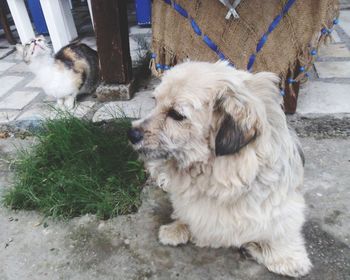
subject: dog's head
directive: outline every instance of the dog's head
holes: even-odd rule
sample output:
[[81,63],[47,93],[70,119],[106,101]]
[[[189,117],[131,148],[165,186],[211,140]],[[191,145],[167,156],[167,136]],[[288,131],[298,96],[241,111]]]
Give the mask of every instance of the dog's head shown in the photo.
[[155,159],[175,160],[179,166],[184,168],[189,166],[193,163],[204,163],[214,157],[233,155],[239,153],[248,146],[253,145],[264,131],[267,121],[265,103],[270,102],[281,103],[275,83],[278,79],[275,74],[269,73],[252,74],[234,69],[223,62],[213,63],[199,62],[186,62],[175,67],[164,75],[161,84],[155,89],[154,94],[156,101],[156,106],[149,116],[133,123],[133,127],[128,134],[130,140],[134,147],[146,160]]

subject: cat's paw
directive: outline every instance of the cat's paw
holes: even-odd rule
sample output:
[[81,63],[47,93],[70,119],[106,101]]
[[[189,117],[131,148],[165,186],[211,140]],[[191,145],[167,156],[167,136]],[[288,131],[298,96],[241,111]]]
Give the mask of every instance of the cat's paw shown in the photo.
[[65,108],[70,110],[74,109],[75,105],[75,98],[71,96],[70,96],[66,98],[65,98],[64,102],[64,106]]
[[57,98],[57,108],[60,109],[64,109],[64,99],[63,98],[59,98],[58,100]]

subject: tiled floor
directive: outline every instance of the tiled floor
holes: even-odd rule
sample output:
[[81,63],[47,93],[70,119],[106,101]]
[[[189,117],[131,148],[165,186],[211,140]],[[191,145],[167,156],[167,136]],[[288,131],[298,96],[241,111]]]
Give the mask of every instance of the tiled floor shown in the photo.
[[323,47],[319,52],[319,57],[315,64],[315,68],[317,77],[304,84],[300,92],[298,102],[297,113],[302,114],[350,114],[350,26],[350,10],[341,10],[340,17],[340,24],[334,28],[336,33],[332,34],[334,42]]
[[[26,64],[21,61],[14,50],[14,46],[10,46],[0,33],[0,124],[29,125],[48,117],[52,117],[56,115],[54,110],[55,102],[52,98],[46,96],[40,84],[29,70]],[[111,118],[106,112],[112,109],[116,110],[120,108],[131,117],[140,116],[135,113],[146,114],[153,105],[153,100],[150,96],[149,87],[137,93],[132,101],[101,103],[91,97],[79,102],[77,107],[71,112],[78,116],[88,115],[95,121]],[[135,22],[135,12],[131,8],[129,12],[130,36],[130,47],[133,66],[136,67],[141,57],[147,51],[144,47],[150,44],[151,36],[151,29],[137,26]],[[80,6],[74,11],[75,22],[82,42],[96,49],[96,42],[94,37],[90,19],[86,7]]]

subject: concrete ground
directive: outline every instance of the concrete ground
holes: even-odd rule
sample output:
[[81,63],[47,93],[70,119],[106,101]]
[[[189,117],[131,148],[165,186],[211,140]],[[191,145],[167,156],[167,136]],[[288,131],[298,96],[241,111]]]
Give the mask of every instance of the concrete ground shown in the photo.
[[[79,280],[100,279],[192,279],[239,279],[243,280],[256,279],[289,279],[269,273],[264,267],[241,256],[237,249],[220,249],[198,248],[190,244],[174,248],[160,245],[157,240],[157,231],[160,225],[170,221],[170,205],[164,193],[153,185],[145,186],[143,194],[143,203],[138,213],[103,221],[98,220],[93,216],[86,216],[63,222],[49,219],[36,212],[20,211],[11,211],[2,207],[0,213],[0,280],[27,279],[75,279]],[[336,279],[350,279],[350,141],[349,137],[324,138],[324,134],[319,134],[316,140],[314,136],[301,138],[306,157],[304,193],[308,205],[307,220],[304,230],[309,254],[314,266],[313,270],[305,279],[321,280]],[[6,161],[10,162],[15,146],[22,145],[30,146],[32,139],[23,140],[10,138],[0,141],[1,161],[0,174],[0,189],[8,189],[11,176]]]
[[[289,279],[268,272],[264,267],[244,258],[236,249],[220,249],[198,248],[190,244],[174,248],[160,245],[157,240],[157,231],[160,225],[169,222],[170,206],[165,194],[151,183],[144,188],[142,206],[137,213],[104,221],[89,215],[66,221],[53,220],[33,211],[12,211],[0,206],[0,280],[28,279],[32,280],[61,279],[87,280],[92,279],[143,279],[227,279],[248,280]],[[350,279],[350,96],[350,10],[341,10],[340,23],[335,29],[335,42],[321,50],[313,74],[300,93],[297,114],[288,117],[290,125],[296,129],[300,137],[306,156],[304,192],[308,208],[304,232],[310,257],[314,265],[312,272],[302,279],[325,280],[341,280]],[[35,84],[35,79],[10,52],[12,48],[0,49],[0,122],[3,127],[15,130],[35,124],[46,112],[45,104],[52,102],[46,98],[40,87]],[[132,101],[121,103],[117,101],[101,104],[93,100],[85,100],[88,109],[83,108],[77,114],[86,115],[96,121],[111,118],[120,106],[130,114],[145,114],[153,107],[153,99],[149,96],[157,81],[151,81],[136,96]],[[10,170],[12,161],[16,159],[16,147],[30,147],[35,139],[29,137],[22,139],[23,134],[11,134],[10,138],[2,139],[0,132],[0,193],[10,187],[13,174]],[[149,31],[135,27],[131,32],[136,32],[135,42]],[[343,7],[348,8],[350,1],[342,0]],[[21,93],[26,92],[26,102],[20,99]],[[138,109],[142,106],[145,110],[140,113]]]

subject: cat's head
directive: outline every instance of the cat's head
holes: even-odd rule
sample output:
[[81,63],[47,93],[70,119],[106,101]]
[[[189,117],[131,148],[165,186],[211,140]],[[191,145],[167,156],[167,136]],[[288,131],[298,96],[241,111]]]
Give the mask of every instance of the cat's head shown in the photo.
[[36,57],[51,54],[51,49],[48,45],[44,36],[40,35],[31,40],[27,43],[25,45],[17,44],[16,47],[18,55],[27,63],[29,64]]

